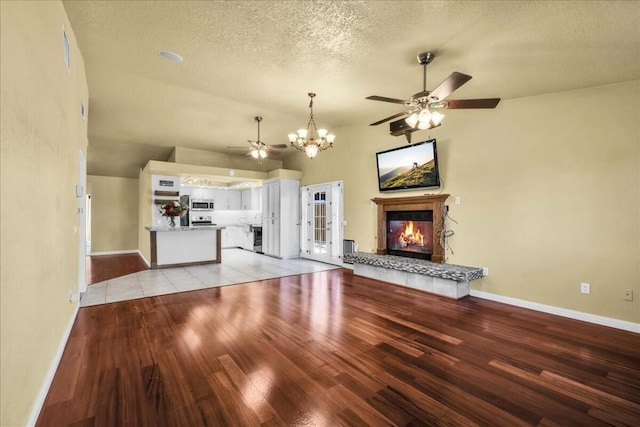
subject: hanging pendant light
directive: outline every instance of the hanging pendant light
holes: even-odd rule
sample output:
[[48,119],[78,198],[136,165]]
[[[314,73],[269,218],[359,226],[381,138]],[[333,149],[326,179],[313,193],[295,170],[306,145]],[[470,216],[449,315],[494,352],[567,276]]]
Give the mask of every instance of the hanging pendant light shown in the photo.
[[306,129],[300,129],[295,133],[291,133],[287,136],[291,146],[301,151],[304,151],[309,158],[313,158],[320,152],[332,147],[335,139],[335,135],[331,134],[330,135],[326,129],[318,129],[317,130],[313,112],[313,98],[317,95],[314,93],[310,93],[307,95],[311,98],[309,103],[310,113],[310,118]]

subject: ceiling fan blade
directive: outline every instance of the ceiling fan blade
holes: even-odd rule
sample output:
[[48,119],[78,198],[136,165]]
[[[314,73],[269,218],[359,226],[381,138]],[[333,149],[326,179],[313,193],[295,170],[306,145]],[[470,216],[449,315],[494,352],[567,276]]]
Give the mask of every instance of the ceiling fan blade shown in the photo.
[[398,99],[379,96],[369,96],[364,99],[387,102],[400,104],[405,105],[410,104],[410,101],[407,101]]
[[403,111],[405,112],[398,113],[378,121],[370,124],[370,126],[375,126],[393,119],[396,118],[404,116],[407,116],[411,114],[411,111]]
[[443,102],[445,109],[480,109],[485,108],[490,109],[496,107],[500,100],[500,98],[489,98],[485,99],[479,99],[457,100],[451,100]]
[[468,75],[458,72],[454,72],[442,82],[431,92],[429,96],[429,100],[433,102],[438,101],[444,100],[448,96],[454,91],[470,80],[472,77]]
[[270,145],[266,145],[267,149],[276,149],[274,150],[285,149],[289,147],[289,146],[285,144],[272,144]]

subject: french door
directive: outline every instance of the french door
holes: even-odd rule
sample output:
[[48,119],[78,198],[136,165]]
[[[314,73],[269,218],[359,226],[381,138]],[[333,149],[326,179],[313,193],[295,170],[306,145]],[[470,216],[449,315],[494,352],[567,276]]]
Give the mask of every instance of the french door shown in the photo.
[[343,186],[342,181],[301,187],[301,205],[302,223],[301,232],[301,257],[332,264],[342,265],[343,215]]

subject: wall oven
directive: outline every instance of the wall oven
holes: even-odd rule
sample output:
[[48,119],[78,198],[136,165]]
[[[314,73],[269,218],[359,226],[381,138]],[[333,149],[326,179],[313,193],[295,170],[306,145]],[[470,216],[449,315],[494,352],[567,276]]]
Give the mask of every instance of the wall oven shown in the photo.
[[200,199],[192,199],[190,209],[193,210],[214,210],[214,201],[212,200]]

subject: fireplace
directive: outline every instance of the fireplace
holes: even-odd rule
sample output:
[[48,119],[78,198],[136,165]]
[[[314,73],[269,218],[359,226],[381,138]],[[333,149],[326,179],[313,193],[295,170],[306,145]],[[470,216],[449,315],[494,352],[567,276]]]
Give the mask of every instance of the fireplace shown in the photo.
[[449,194],[439,194],[411,197],[385,198],[376,198],[371,200],[377,205],[377,254],[388,255],[398,255],[409,257],[426,259],[436,263],[442,263],[444,259],[444,250],[440,238],[444,230],[444,203]]
[[387,254],[394,255],[430,260],[433,252],[433,211],[388,211],[386,220],[387,224],[386,228],[387,232]]

